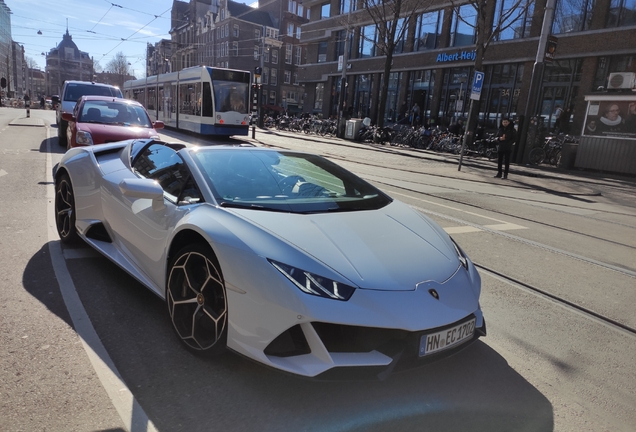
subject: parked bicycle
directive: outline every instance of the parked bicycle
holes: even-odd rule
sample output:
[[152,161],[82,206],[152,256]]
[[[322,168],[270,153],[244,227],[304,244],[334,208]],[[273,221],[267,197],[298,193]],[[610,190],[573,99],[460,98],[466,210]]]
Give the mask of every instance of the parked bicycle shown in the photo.
[[563,134],[561,135],[557,135],[547,136],[542,146],[533,148],[528,155],[530,164],[535,165],[546,163],[556,166],[560,164],[562,148],[564,143],[578,143],[578,138],[570,135]]

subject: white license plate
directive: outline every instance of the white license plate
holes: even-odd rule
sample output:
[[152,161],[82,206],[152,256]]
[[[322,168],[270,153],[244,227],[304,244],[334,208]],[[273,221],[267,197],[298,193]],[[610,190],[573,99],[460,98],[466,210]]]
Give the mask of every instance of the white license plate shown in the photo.
[[471,339],[474,335],[476,318],[473,318],[472,320],[442,331],[421,336],[419,354],[420,357],[428,355],[447,349],[451,348]]

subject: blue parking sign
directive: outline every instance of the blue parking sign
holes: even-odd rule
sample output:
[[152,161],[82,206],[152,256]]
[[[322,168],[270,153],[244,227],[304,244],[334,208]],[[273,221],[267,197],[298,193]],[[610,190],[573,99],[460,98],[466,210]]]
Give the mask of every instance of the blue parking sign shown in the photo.
[[475,71],[474,73],[474,77],[470,99],[475,100],[479,100],[481,95],[485,75],[483,72]]

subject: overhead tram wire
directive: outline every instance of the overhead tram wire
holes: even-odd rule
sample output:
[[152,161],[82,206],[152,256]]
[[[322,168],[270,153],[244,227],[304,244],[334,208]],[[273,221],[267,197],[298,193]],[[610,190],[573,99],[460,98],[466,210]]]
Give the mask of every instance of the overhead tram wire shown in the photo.
[[152,20],[145,25],[134,32],[129,36],[126,38],[122,38],[120,43],[119,43],[114,47],[103,55],[101,59],[99,61],[103,60],[107,55],[113,51],[118,47],[125,42],[128,42],[128,39],[138,33],[146,27],[166,13],[170,11],[173,8],[169,8],[160,15],[159,16],[153,15],[154,17]]

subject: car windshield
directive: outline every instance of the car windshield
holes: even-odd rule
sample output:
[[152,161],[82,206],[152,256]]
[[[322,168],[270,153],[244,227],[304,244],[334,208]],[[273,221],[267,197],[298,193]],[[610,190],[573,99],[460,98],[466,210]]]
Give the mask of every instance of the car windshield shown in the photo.
[[199,148],[192,151],[193,158],[204,175],[219,205],[227,207],[299,213],[320,213],[346,211],[373,210],[387,205],[392,200],[378,189],[350,172],[322,157],[309,154],[281,151],[239,148],[217,149],[207,149]]
[[110,86],[87,84],[80,84],[68,83],[64,96],[64,100],[75,102],[81,97],[87,95],[106,96],[119,97],[119,98],[123,97],[120,89]]
[[142,106],[124,102],[93,100],[86,100],[78,117],[78,122],[87,123],[97,123],[152,128],[152,124],[146,111]]

